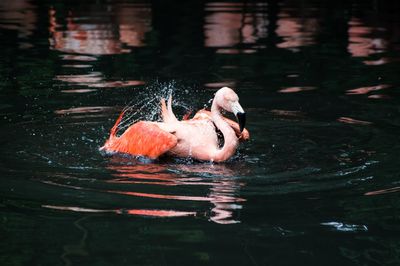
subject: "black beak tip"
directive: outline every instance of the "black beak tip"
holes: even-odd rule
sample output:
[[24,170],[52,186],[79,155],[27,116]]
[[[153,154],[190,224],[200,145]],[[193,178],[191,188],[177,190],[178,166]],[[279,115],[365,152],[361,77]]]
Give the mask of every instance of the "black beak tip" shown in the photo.
[[246,113],[243,113],[239,112],[238,114],[237,112],[237,116],[236,114],[239,124],[240,132],[242,132],[244,130],[246,122]]

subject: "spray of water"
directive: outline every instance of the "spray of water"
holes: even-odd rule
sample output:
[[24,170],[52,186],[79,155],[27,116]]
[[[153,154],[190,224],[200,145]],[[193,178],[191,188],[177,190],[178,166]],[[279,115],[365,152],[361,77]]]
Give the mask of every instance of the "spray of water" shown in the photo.
[[135,99],[129,102],[123,109],[123,116],[118,126],[117,133],[118,135],[123,133],[128,127],[140,120],[153,121],[161,121],[161,99],[167,99],[172,96],[174,112],[184,114],[193,110],[193,102],[189,103],[189,97],[195,93],[197,89],[185,87],[174,81],[164,83],[156,81],[146,86]]

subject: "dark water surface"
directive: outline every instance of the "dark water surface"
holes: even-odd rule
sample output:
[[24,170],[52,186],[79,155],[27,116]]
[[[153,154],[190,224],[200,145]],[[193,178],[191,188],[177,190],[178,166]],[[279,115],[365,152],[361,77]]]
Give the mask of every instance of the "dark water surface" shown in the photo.
[[[184,1],[57,1],[1,0],[0,5],[0,236],[0,265],[400,265],[400,104],[400,5],[398,1],[252,1],[238,2]],[[134,117],[157,118],[158,98],[173,91],[175,111],[181,116],[188,110],[208,106],[214,92],[224,84],[235,88],[248,115],[248,126],[252,140],[240,147],[236,156],[227,163],[214,164],[164,158],[154,162],[119,156],[104,156],[98,151],[122,108],[129,103],[135,108]]]

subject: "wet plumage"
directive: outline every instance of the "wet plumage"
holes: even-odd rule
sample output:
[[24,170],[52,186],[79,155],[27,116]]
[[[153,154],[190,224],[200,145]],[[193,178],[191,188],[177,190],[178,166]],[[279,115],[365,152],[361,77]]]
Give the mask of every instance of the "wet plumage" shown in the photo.
[[[155,159],[164,154],[180,157],[189,157],[200,160],[221,162],[227,160],[235,154],[239,141],[249,139],[249,132],[244,128],[244,112],[239,103],[239,98],[233,90],[223,86],[215,95],[211,109],[211,111],[202,110],[198,111],[192,119],[187,119],[179,121],[174,114],[172,108],[172,100],[170,96],[167,105],[164,99],[161,100],[161,106],[162,122],[140,121],[132,125],[120,136],[116,136],[116,131],[124,113],[120,115],[111,131],[109,138],[101,149],[110,152],[117,152],[140,156],[144,156]],[[239,124],[222,116],[220,112],[221,109],[234,113],[243,123]],[[217,130],[221,131],[224,139],[224,144],[219,148]]]

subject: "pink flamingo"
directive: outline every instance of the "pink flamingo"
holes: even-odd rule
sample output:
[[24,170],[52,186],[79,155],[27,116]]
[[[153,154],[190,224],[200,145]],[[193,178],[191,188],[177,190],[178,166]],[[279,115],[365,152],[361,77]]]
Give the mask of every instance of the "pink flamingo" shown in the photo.
[[[116,136],[116,130],[125,112],[122,112],[111,130],[109,138],[100,150],[104,150],[108,152],[116,152],[149,157],[154,159],[164,154],[180,157],[189,157],[203,161],[222,162],[227,160],[234,155],[240,142],[249,139],[249,132],[244,128],[245,124],[245,113],[239,102],[239,98],[233,90],[227,87],[223,87],[216,92],[210,111],[202,110],[198,111],[192,119],[186,119],[179,121],[175,116],[172,110],[172,101],[171,96],[168,100],[168,107],[163,98],[161,101],[161,109],[163,122],[140,121],[132,125],[120,136]],[[222,116],[220,112],[221,109],[234,113],[238,120],[239,124]],[[224,144],[220,148],[218,144],[218,137],[216,129],[220,130],[224,138]]]

